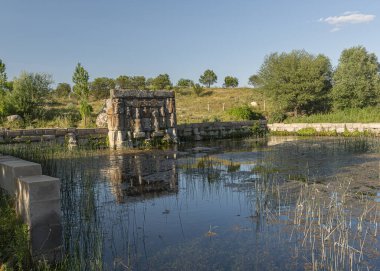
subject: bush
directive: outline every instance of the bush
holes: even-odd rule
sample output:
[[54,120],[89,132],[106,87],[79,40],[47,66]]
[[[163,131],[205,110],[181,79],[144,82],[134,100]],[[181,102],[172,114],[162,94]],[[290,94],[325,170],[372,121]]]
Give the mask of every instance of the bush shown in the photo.
[[287,117],[287,115],[283,112],[282,112],[279,111],[275,112],[270,115],[269,122],[274,123],[279,123],[284,121]]
[[252,110],[252,108],[246,105],[238,107],[235,107],[230,109],[226,112],[231,116],[232,116],[238,120],[258,120],[263,118],[263,116],[259,113]]

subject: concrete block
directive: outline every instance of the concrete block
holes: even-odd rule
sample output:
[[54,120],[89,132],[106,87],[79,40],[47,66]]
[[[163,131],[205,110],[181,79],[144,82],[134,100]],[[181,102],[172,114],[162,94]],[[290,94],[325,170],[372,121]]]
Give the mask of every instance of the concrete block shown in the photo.
[[42,140],[45,141],[51,141],[55,140],[56,136],[55,138],[55,135],[42,135]]
[[53,262],[61,257],[62,239],[61,209],[60,198],[60,183],[59,179],[43,175],[17,178],[17,192],[16,211],[23,219],[25,223],[29,226],[29,230],[31,246],[31,252],[34,259],[46,259]]
[[28,176],[41,175],[42,173],[41,165],[39,164],[15,158],[14,160],[10,160],[0,161],[0,186],[11,194],[11,195],[16,193],[16,183],[18,178],[22,176]]

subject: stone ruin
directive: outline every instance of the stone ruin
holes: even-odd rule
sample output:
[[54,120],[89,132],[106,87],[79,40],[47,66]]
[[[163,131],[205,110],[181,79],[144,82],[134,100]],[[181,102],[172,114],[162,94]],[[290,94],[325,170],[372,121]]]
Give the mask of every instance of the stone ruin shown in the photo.
[[128,90],[111,90],[110,97],[107,101],[107,106],[108,131],[109,143],[111,148],[117,148],[125,146],[131,147],[136,145],[140,142],[147,140],[159,140],[164,138],[173,142],[177,142],[177,128],[176,117],[175,96],[173,91],[150,91]]

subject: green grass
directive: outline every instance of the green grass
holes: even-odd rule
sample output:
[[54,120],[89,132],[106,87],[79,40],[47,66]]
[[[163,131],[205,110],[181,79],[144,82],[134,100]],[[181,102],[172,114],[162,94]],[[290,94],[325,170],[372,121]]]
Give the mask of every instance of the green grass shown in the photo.
[[380,122],[380,107],[370,107],[361,109],[355,108],[342,110],[324,114],[316,114],[308,116],[292,117],[288,118],[283,122],[288,123],[356,123],[361,122],[363,123]]

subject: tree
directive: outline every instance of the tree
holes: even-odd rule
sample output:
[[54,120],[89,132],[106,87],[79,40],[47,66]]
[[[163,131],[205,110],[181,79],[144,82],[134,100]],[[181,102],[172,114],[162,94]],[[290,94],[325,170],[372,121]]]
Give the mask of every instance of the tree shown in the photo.
[[10,101],[16,113],[24,117],[28,114],[33,117],[37,117],[40,115],[43,103],[46,97],[51,90],[50,86],[53,82],[50,75],[41,73],[32,73],[22,72],[19,77],[15,78],[13,84],[13,90],[10,94]]
[[87,118],[91,115],[92,109],[91,105],[88,103],[89,87],[89,75],[88,73],[80,63],[78,63],[75,69],[72,80],[75,84],[73,88],[79,99],[80,103],[80,113],[84,122],[85,127],[87,124]]
[[71,91],[71,87],[70,84],[66,83],[59,83],[54,91],[55,95],[57,95],[59,97],[68,97]]
[[199,84],[193,84],[192,87],[194,93],[199,97],[202,95],[205,89]]
[[108,98],[110,95],[110,90],[115,88],[115,82],[113,79],[105,77],[101,77],[99,78],[95,78],[93,82],[91,83],[90,84],[90,91],[95,100],[104,99]]
[[262,83],[264,83],[260,81],[260,77],[258,75],[254,74],[255,75],[250,76],[248,82],[248,84],[253,86],[254,87],[258,87],[262,86]]
[[193,81],[189,79],[185,79],[181,78],[182,79],[179,79],[177,83],[177,87],[184,88],[190,88],[193,84],[194,86],[194,82]]
[[170,80],[170,78],[168,74],[161,74],[152,80],[151,85],[152,83],[151,88],[154,90],[162,90],[166,89],[168,90],[172,88],[172,84]]
[[146,80],[144,76],[130,76],[120,75],[115,81],[116,87],[120,88],[121,89],[143,90],[146,89]]
[[260,82],[270,98],[284,111],[293,111],[295,116],[303,111],[310,113],[321,111],[328,109],[329,102],[328,97],[331,87],[331,66],[330,61],[325,55],[319,55],[315,56],[310,54],[303,50],[295,50],[289,53],[272,53],[266,57],[254,82]]
[[89,91],[89,75],[88,73],[80,63],[78,63],[75,69],[72,79],[75,85],[74,85],[73,89],[75,94],[77,94],[80,98],[81,99],[88,99]]
[[334,108],[338,109],[351,108],[363,108],[363,107],[376,105],[379,101],[380,94],[379,90],[380,86],[379,77],[379,64],[376,55],[372,53],[368,53],[364,47],[359,46],[343,50],[339,60],[339,63],[333,76],[334,85],[331,94],[333,101]]
[[224,87],[230,88],[228,87],[234,88],[238,86],[239,82],[238,83],[238,78],[230,76],[226,76],[224,80]]
[[6,71],[5,73],[6,67],[4,63],[3,63],[1,59],[0,60],[0,116],[2,116],[6,114],[6,96],[7,82],[7,78]]
[[199,81],[202,84],[210,88],[210,86],[217,82],[217,76],[214,72],[214,71],[208,69],[200,76]]

